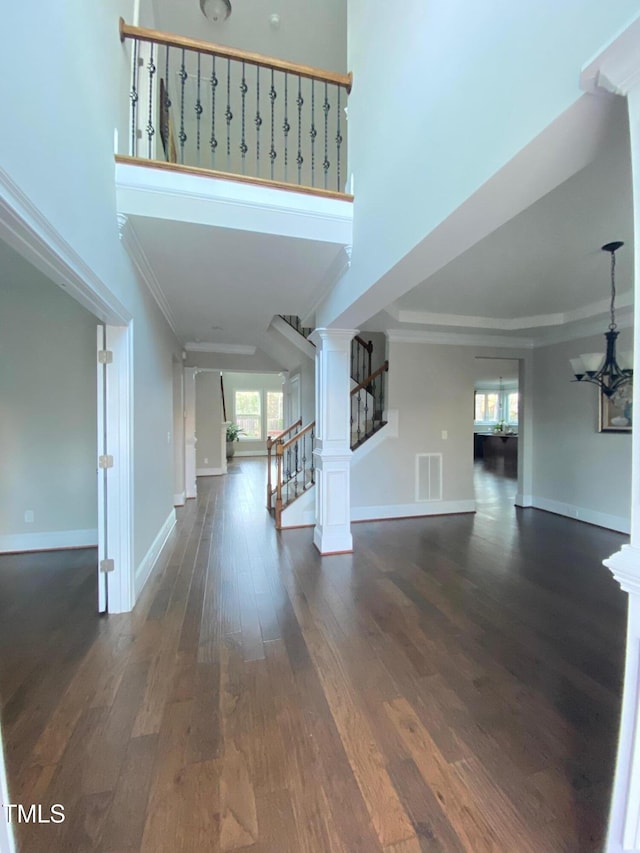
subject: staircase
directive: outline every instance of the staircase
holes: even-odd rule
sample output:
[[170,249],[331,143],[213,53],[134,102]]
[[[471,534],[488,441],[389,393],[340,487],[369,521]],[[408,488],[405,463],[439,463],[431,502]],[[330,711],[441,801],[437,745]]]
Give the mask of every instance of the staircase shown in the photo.
[[[267,490],[267,509],[274,514],[277,529],[283,529],[282,513],[288,506],[308,492],[315,483],[315,472],[313,456],[315,433],[315,421],[303,426],[301,418],[277,435],[267,440],[268,473]],[[355,336],[351,345],[351,449],[355,451],[384,426],[385,376],[388,371],[388,361],[384,362],[378,369],[372,371],[373,342],[364,340],[359,336]],[[294,315],[278,315],[307,340],[313,328],[303,326],[299,318]]]

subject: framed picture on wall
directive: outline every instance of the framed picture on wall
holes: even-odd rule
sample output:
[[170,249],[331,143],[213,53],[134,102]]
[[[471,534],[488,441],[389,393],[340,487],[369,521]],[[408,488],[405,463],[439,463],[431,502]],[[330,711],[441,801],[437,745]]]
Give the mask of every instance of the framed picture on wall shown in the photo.
[[633,384],[629,382],[622,385],[614,395],[610,398],[601,392],[599,410],[599,431],[608,433],[621,432],[631,432],[633,420],[632,402],[633,394]]

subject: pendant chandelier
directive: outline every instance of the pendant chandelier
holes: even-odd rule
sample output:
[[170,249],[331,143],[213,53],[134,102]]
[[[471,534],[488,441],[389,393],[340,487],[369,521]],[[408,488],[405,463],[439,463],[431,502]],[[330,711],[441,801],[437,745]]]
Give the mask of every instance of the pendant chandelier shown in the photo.
[[606,340],[606,353],[588,353],[582,354],[577,358],[570,359],[571,366],[575,376],[575,381],[582,381],[597,385],[609,399],[619,390],[622,385],[631,381],[633,377],[633,353],[621,353],[619,362],[616,353],[616,340],[618,336],[617,325],[615,319],[615,298],[616,294],[615,279],[615,252],[624,245],[620,240],[602,245],[602,250],[611,254],[610,275],[611,279],[610,323],[608,331],[604,333]]
[[223,22],[227,20],[231,14],[232,9],[230,0],[200,0],[200,7],[203,14],[207,19],[217,23]]

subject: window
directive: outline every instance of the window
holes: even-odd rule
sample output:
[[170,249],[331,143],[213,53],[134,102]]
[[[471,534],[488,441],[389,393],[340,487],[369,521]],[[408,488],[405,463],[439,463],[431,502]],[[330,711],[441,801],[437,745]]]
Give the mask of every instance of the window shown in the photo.
[[283,393],[279,392],[267,391],[267,398],[266,406],[267,416],[267,437],[271,437],[280,432],[284,429],[283,408]]
[[475,392],[475,423],[498,423],[499,401],[499,396],[498,392]]
[[517,391],[507,393],[507,403],[506,407],[508,424],[518,424],[518,415],[519,395]]
[[242,440],[262,440],[262,420],[261,391],[235,391],[234,404],[235,420],[238,425],[245,433],[239,437]]

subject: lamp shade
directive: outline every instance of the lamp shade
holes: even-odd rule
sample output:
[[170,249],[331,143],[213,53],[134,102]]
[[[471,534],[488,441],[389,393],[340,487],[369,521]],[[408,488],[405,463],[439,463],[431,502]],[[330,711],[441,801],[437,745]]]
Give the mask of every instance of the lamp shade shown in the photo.
[[200,0],[200,7],[203,14],[206,18],[216,23],[224,21],[230,16],[232,9],[230,0]]
[[582,359],[580,357],[576,357],[570,359],[571,368],[573,373],[577,376],[582,375],[586,372]]
[[605,357],[605,353],[586,353],[580,355],[586,373],[596,373],[604,363]]

